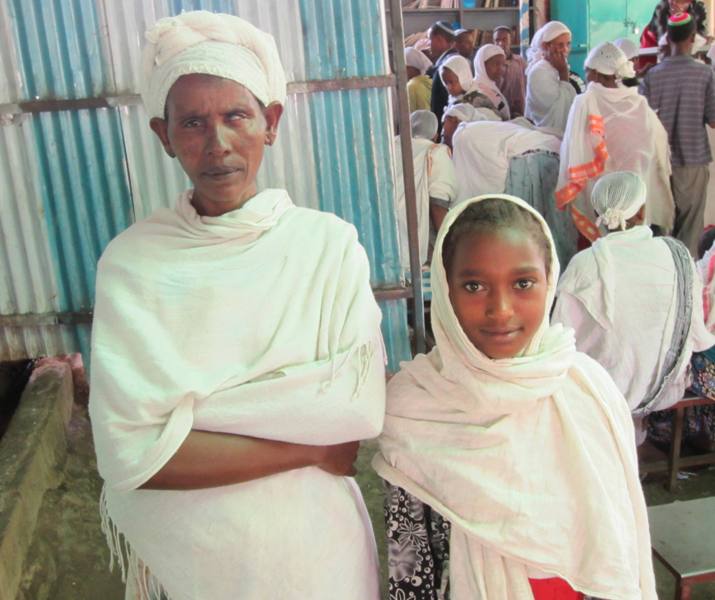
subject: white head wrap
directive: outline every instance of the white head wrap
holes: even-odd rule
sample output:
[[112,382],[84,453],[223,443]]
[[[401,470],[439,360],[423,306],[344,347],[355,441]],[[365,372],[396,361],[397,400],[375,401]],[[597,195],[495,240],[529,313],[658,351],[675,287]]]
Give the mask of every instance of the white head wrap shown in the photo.
[[449,116],[455,117],[461,122],[490,121],[502,121],[501,117],[491,110],[487,108],[477,108],[468,103],[458,103],[446,107],[442,118],[443,122]]
[[612,43],[621,50],[626,56],[630,60],[639,56],[639,48],[637,44],[631,40],[627,38],[619,38]]
[[490,81],[495,85],[497,84],[489,78],[487,73],[485,63],[492,58],[499,55],[506,56],[504,51],[500,46],[493,44],[485,44],[479,48],[474,59],[475,80],[481,81]]
[[422,75],[433,65],[432,61],[422,52],[412,47],[408,47],[404,49],[404,55],[406,66],[412,67],[418,69]]
[[207,11],[194,11],[159,20],[146,34],[147,43],[143,52],[143,78],[141,93],[143,101],[150,117],[163,117],[167,96],[172,86],[181,76],[196,73],[212,75],[235,81],[250,90],[257,99],[266,106],[275,102],[284,103],[286,95],[286,80],[273,37],[240,18],[232,15],[212,13]]
[[435,114],[428,110],[415,110],[410,116],[411,134],[413,138],[421,138],[429,140],[433,140],[437,133],[438,129],[438,121]]
[[626,56],[622,50],[613,43],[609,42],[604,42],[593,48],[589,53],[585,61],[585,67],[591,69],[608,76],[614,75],[619,79],[635,77],[635,70],[632,63]]
[[563,23],[559,21],[550,21],[540,28],[535,34],[532,40],[530,47],[527,52],[528,62],[534,64],[544,57],[542,45],[552,41],[556,38],[566,33],[571,34],[570,29]]
[[444,69],[448,69],[454,73],[457,77],[461,86],[466,94],[473,86],[473,78],[469,61],[465,58],[458,54],[454,54],[445,60],[440,67],[440,77],[444,83],[443,73]]
[[629,171],[620,171],[606,174],[599,179],[594,186],[591,197],[591,203],[599,215],[596,225],[605,224],[609,230],[626,229],[626,221],[635,215],[646,202],[647,189],[645,184],[637,173]]

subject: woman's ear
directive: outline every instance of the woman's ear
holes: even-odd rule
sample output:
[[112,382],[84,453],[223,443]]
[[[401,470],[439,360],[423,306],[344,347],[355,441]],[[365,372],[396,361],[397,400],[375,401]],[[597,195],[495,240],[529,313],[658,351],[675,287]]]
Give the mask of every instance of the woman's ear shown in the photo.
[[276,139],[278,126],[283,112],[283,105],[276,102],[267,106],[264,112],[264,116],[266,121],[265,144],[271,146]]
[[166,120],[156,117],[155,117],[150,120],[150,126],[159,139],[167,155],[174,159],[176,155],[171,146],[168,136],[168,123]]

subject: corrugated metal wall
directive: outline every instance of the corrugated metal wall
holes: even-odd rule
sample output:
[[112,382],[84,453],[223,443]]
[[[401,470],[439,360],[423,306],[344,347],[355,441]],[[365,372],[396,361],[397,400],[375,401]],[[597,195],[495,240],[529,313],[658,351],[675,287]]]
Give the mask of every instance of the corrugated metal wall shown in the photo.
[[[281,0],[127,0],[0,0],[0,29],[4,42],[0,68],[0,215],[2,283],[0,309],[5,325],[0,330],[0,359],[88,350],[89,323],[84,323],[93,303],[96,261],[109,240],[136,219],[146,217],[155,207],[171,205],[188,181],[176,162],[167,158],[148,127],[146,112],[136,101],[143,31],[157,19],[186,10],[203,9],[238,14],[275,35],[290,82],[382,76],[388,73],[382,2],[345,0],[285,2]],[[382,87],[290,94],[276,145],[267,151],[258,184],[287,187],[297,204],[329,210],[356,224],[371,261],[373,286],[391,286],[400,283],[394,214],[389,90]],[[393,369],[409,355],[405,301],[385,301],[383,328]],[[59,100],[110,97],[111,107],[58,110],[25,114],[11,103],[38,100]],[[53,315],[60,315],[60,324],[53,324]]]

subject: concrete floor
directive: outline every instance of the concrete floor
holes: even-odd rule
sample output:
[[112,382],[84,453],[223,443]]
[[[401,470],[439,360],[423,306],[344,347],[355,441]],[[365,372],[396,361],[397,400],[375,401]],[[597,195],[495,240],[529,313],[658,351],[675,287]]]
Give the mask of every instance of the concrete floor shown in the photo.
[[[62,485],[46,493],[35,543],[31,551],[19,600],[122,600],[124,596],[122,584],[116,568],[113,574],[108,571],[109,556],[103,536],[100,530],[97,506],[101,483],[97,475],[86,408],[86,387],[84,403],[80,381],[80,402],[76,405],[69,432],[69,452]],[[656,504],[715,495],[715,468],[698,471],[696,475],[682,482],[677,493],[671,494],[664,489],[662,477],[652,476],[643,483],[648,504]],[[384,524],[382,514],[383,495],[381,482],[368,466],[374,450],[373,442],[365,445],[360,454],[358,462],[358,480],[372,516],[382,564],[386,565],[384,547]],[[660,565],[656,565],[659,595],[663,599],[673,598],[674,580]],[[715,584],[701,584],[694,587],[692,600],[712,600],[715,596]]]

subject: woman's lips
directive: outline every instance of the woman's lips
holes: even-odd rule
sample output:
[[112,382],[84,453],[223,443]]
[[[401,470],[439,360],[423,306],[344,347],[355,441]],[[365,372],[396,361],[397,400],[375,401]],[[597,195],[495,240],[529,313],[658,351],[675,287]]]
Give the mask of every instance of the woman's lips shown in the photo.
[[212,179],[216,180],[220,180],[229,178],[237,173],[241,172],[241,169],[238,167],[214,167],[203,172],[203,176]]

